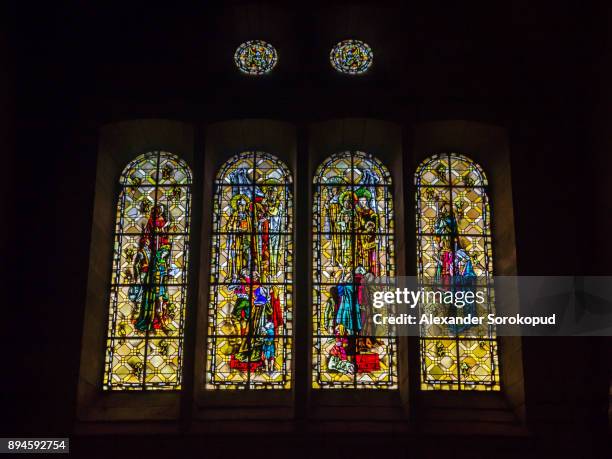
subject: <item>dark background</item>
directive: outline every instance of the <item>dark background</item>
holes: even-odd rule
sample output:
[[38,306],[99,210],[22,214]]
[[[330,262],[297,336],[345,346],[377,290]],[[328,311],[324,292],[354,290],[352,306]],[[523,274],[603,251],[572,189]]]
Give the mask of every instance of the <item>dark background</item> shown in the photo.
[[[463,118],[507,126],[510,144],[518,270],[519,275],[611,274],[612,171],[612,62],[610,8],[605,2],[524,2],[404,2],[329,2],[323,5],[240,2],[199,2],[191,6],[111,3],[10,2],[2,4],[0,89],[3,162],[2,228],[8,229],[3,238],[2,348],[0,369],[3,435],[70,436],[74,422],[96,166],[97,128],[108,122],[139,118],[165,118],[202,122],[249,117],[280,119],[301,125],[326,119],[361,116],[395,121],[403,126],[408,139],[414,122]],[[589,451],[581,457],[597,456],[596,450],[609,441],[608,406],[610,342],[600,339],[524,338],[524,359],[528,421],[536,435],[529,442],[492,438],[477,440],[496,455],[555,450],[559,454]],[[174,455],[173,450],[225,451],[228,439],[183,439],[177,447],[176,438],[74,438],[74,445],[92,456],[129,452]],[[366,76],[347,79],[329,67],[329,48],[346,37],[363,38],[375,51],[375,65]],[[256,79],[241,75],[234,67],[232,54],[240,42],[257,37],[276,45],[280,61],[272,75]],[[345,442],[355,451],[375,455],[386,448],[434,456],[426,440],[386,442],[380,437],[349,438]],[[298,435],[259,440],[258,454],[293,450],[315,443],[333,454],[339,450],[335,442]]]

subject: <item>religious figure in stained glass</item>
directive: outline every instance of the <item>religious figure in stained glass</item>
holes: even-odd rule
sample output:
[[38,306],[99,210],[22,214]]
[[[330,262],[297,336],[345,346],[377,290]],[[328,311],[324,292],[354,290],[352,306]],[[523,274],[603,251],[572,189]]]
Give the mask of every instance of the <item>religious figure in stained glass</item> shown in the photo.
[[243,267],[250,267],[251,248],[252,218],[249,210],[251,206],[250,199],[246,196],[242,194],[237,194],[231,198],[230,204],[232,211],[229,217],[226,228],[229,234],[228,243],[230,254],[230,276],[234,278],[242,271]]
[[318,169],[314,177],[315,191],[313,233],[314,264],[313,269],[314,297],[313,325],[315,333],[313,339],[313,388],[397,388],[396,341],[383,326],[375,330],[367,316],[369,296],[366,281],[382,275],[395,276],[393,242],[393,209],[390,174],[384,165],[369,154],[355,151],[336,154],[325,161]]
[[[492,256],[489,202],[487,192],[488,183],[485,175],[479,165],[462,155],[452,153],[433,156],[424,161],[417,170],[416,177],[418,275],[423,287],[437,291],[457,290],[474,291],[481,288],[487,300],[483,306],[472,303],[453,310],[454,314],[466,316],[482,316],[494,312],[493,291],[488,281],[492,275]],[[425,390],[500,390],[497,345],[494,327],[480,326],[450,325],[444,329],[434,326],[421,327],[421,387]],[[440,305],[430,304],[419,307],[439,309]]]
[[127,166],[120,178],[121,189],[118,201],[114,256],[106,353],[105,373],[103,386],[105,390],[176,390],[181,389],[184,312],[186,301],[191,172],[185,162],[167,152],[155,151],[141,155]]
[[365,271],[377,275],[378,271],[377,248],[376,236],[378,231],[378,216],[371,207],[372,193],[365,188],[361,187],[355,193],[358,200],[356,204],[357,223],[360,233],[357,239],[357,251],[358,257],[355,264],[363,267]]
[[262,152],[244,152],[228,160],[218,174],[215,182],[214,203],[211,292],[209,319],[207,387],[221,389],[289,388],[291,384],[290,363],[291,359],[292,231],[291,215],[292,207],[291,176],[286,166],[273,156]]
[[137,283],[131,286],[128,292],[131,300],[139,304],[139,314],[135,323],[136,329],[143,332],[161,329],[166,332],[169,320],[168,311],[168,295],[166,286],[169,268],[168,263],[171,250],[170,241],[167,228],[170,222],[169,215],[165,215],[163,204],[158,204],[152,209],[143,234],[139,238],[137,253],[134,259],[134,276]]

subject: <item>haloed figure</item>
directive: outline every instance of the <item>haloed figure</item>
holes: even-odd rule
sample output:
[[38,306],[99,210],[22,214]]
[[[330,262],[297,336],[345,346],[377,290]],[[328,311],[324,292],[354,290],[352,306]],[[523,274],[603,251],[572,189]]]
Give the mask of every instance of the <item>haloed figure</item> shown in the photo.
[[280,232],[282,229],[282,222],[283,210],[278,187],[271,184],[262,187],[260,192],[256,199],[256,204],[255,208],[256,212],[257,229],[256,244],[256,266],[261,272],[263,280],[269,280],[270,276],[274,277],[278,275],[279,265]]
[[230,204],[232,210],[227,222],[226,231],[230,232],[229,239],[230,263],[230,277],[235,278],[245,268],[249,269],[251,261],[251,231],[252,227],[251,214],[251,203],[249,198],[243,194],[239,194],[232,197]]
[[283,209],[279,194],[279,190],[275,187],[268,187],[267,192],[266,199],[268,207],[270,239],[270,257],[271,273],[275,275],[279,272],[279,259],[280,237],[279,233],[282,229],[282,223]]
[[352,235],[350,234],[354,227],[354,208],[357,198],[354,192],[345,191],[340,194],[337,201],[330,204],[329,217],[329,227],[334,233],[332,236],[332,245],[334,262],[337,266],[349,269],[353,264]]
[[362,187],[355,192],[358,198],[356,206],[356,212],[359,236],[357,237],[356,264],[364,267],[366,271],[374,274],[378,274],[377,240],[377,233],[379,229],[379,221],[378,216],[374,210],[369,206],[372,199],[372,195],[370,191]]
[[168,303],[168,294],[166,286],[169,269],[169,261],[171,250],[167,227],[170,223],[169,216],[164,216],[164,209],[162,205],[155,205],[152,211],[140,240],[137,253],[134,260],[134,277],[137,284],[130,291],[130,297],[135,301],[140,301],[139,314],[135,322],[135,328],[142,332],[159,330],[166,331],[169,323],[169,318],[167,309]]

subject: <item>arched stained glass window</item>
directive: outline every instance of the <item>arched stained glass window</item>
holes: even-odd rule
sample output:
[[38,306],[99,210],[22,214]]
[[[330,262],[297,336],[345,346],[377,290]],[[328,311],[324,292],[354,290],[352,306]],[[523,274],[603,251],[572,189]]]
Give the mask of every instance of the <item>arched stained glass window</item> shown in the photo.
[[391,189],[391,177],[386,167],[371,155],[357,150],[333,155],[321,164],[315,173],[314,182],[315,189],[313,211],[313,303],[313,343],[312,374],[314,388],[369,388],[392,389],[397,388],[396,338],[389,336],[384,326],[374,328],[371,320],[364,316],[366,309],[361,303],[368,295],[362,295],[363,280],[379,276],[395,276],[393,203]]
[[292,230],[292,177],[285,164],[270,154],[252,151],[234,156],[221,167],[214,184],[214,207],[212,239],[208,337],[207,389],[287,389],[291,387],[293,249]]
[[[487,302],[456,310],[464,314],[481,315],[494,312],[493,294],[488,281],[492,275],[492,249],[487,178],[479,165],[462,155],[451,153],[431,156],[420,165],[415,175],[416,193],[417,243],[417,269],[419,278],[424,288],[438,291],[453,288],[482,288]],[[494,329],[486,325],[466,327],[429,325],[422,327],[420,343],[421,361],[421,388],[425,390],[500,390],[497,344]],[[469,310],[470,307],[486,308],[486,311]]]
[[105,369],[103,386],[105,390],[176,390],[181,389],[182,355],[187,279],[191,193],[191,173],[186,163],[174,155],[163,151],[152,151],[139,156],[125,168],[120,178],[120,192],[117,207]]

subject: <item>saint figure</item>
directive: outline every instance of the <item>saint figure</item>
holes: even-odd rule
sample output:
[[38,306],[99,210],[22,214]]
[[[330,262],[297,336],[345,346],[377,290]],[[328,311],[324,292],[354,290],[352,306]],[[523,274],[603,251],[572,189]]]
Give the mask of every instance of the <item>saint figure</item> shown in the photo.
[[130,298],[140,303],[137,317],[135,321],[135,328],[142,332],[160,330],[166,331],[170,320],[168,312],[168,294],[166,285],[169,269],[169,261],[171,250],[167,227],[170,223],[169,215],[164,215],[164,207],[159,204],[154,206],[139,241],[137,252],[134,259],[134,279],[136,283],[130,290]]

